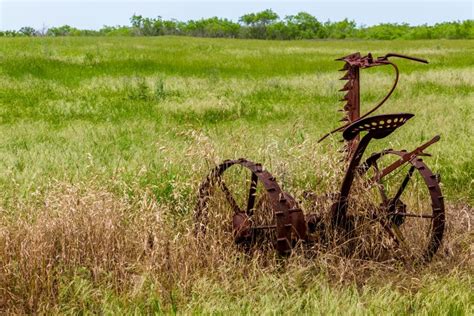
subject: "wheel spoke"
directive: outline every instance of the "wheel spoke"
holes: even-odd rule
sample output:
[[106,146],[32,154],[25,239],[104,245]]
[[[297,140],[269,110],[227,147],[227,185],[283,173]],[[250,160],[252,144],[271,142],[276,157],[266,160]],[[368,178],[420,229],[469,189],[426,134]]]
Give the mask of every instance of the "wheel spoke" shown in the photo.
[[392,200],[392,204],[393,202],[395,204],[396,202],[400,197],[404,191],[412,176],[414,172],[415,168],[414,166],[411,166],[401,185],[396,194]]
[[[383,202],[384,205],[387,205],[388,203],[388,198],[385,191],[383,186],[382,183],[381,183],[377,181],[376,184],[377,187],[381,195]],[[374,161],[373,165],[376,173],[378,177],[378,175],[380,172],[376,161]]]
[[[383,153],[398,156],[399,161],[405,160],[403,164],[393,163],[384,169],[385,161],[381,161],[382,153],[371,160],[366,161],[370,168],[364,167],[361,172],[369,178],[369,187],[378,193],[378,200],[382,202],[374,218],[378,220],[389,238],[393,241],[394,245],[403,254],[403,259],[413,260],[422,258],[426,261],[430,260],[439,248],[443,235],[445,222],[443,197],[435,175],[431,171],[421,159],[417,158],[422,153],[418,153],[411,159],[406,159],[407,151],[400,151],[388,150]],[[414,197],[410,195],[413,187]],[[422,189],[423,195],[419,194]]]
[[256,192],[257,188],[258,176],[254,173],[252,173],[251,181],[250,186],[248,199],[247,208],[247,215],[252,216],[253,214],[255,204]]
[[275,225],[261,225],[259,226],[254,227],[251,229],[256,230],[263,230],[272,229],[276,229],[277,226]]
[[434,218],[434,216],[429,214],[419,214],[409,213],[401,212],[399,213],[390,213],[387,215],[391,216],[389,215],[403,216],[407,217],[424,218],[430,218],[430,219]]
[[226,199],[232,208],[234,212],[234,213],[238,213],[242,212],[240,208],[237,203],[232,194],[222,179],[219,180],[219,185],[226,197]]

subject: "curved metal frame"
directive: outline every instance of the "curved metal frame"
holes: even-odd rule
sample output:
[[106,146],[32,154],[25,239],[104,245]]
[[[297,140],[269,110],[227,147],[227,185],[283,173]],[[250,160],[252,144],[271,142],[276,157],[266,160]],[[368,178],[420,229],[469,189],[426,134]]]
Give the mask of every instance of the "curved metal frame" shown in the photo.
[[[330,209],[333,225],[351,229],[347,217],[347,208],[350,191],[356,173],[364,174],[381,157],[386,154],[395,154],[401,158],[383,170],[375,177],[370,180],[374,183],[380,184],[383,177],[407,163],[412,164],[411,173],[416,169],[423,177],[430,193],[433,207],[433,215],[434,226],[430,244],[424,255],[425,260],[429,261],[437,250],[443,237],[445,220],[443,195],[433,173],[417,156],[426,155],[422,151],[439,140],[439,136],[410,152],[388,150],[371,156],[362,164],[360,163],[365,150],[372,139],[379,139],[387,136],[414,115],[405,113],[369,116],[383,105],[393,93],[399,81],[399,68],[393,63],[387,59],[391,57],[403,58],[424,63],[429,63],[423,59],[392,53],[387,54],[374,60],[370,53],[366,56],[361,56],[359,52],[337,59],[346,62],[341,70],[347,73],[340,79],[348,81],[340,91],[347,91],[342,101],[347,101],[342,110],[346,115],[341,121],[347,122],[342,126],[335,129],[323,136],[319,142],[338,131],[344,131],[343,135],[346,141],[347,159],[349,163],[340,191]],[[276,225],[268,227],[276,230],[277,239],[275,244],[278,252],[282,254],[288,254],[295,239],[308,240],[307,229],[312,231],[318,227],[318,217],[314,214],[307,214],[307,222],[303,213],[293,198],[279,187],[274,178],[269,172],[263,170],[261,165],[242,158],[237,160],[227,160],[213,169],[199,188],[199,198],[195,213],[195,219],[202,227],[196,226],[196,231],[205,231],[208,213],[208,203],[214,184],[219,183],[234,211],[233,225],[235,240],[248,242],[253,231],[263,227],[253,226],[251,219],[254,211],[256,186],[258,181],[262,182],[270,202]],[[377,104],[364,114],[360,115],[360,69],[391,64],[395,71],[395,79],[389,91]],[[237,164],[248,169],[252,172],[252,177],[246,212],[242,211],[234,200],[230,198],[228,190],[220,179],[225,170]],[[380,222],[391,236],[396,238],[397,232],[393,231],[386,219],[380,218]],[[368,131],[368,134],[360,139],[360,131]]]
[[[445,224],[445,215],[444,200],[439,183],[439,177],[433,173],[421,158],[416,157],[406,162],[412,165],[406,177],[402,183],[394,198],[389,200],[384,193],[382,196],[386,209],[390,212],[400,198],[401,194],[406,187],[415,169],[420,173],[429,192],[433,214],[431,215],[426,214],[421,216],[413,214],[393,214],[399,216],[405,216],[431,218],[432,222],[432,229],[430,233],[430,241],[423,256],[424,261],[430,261],[439,248],[444,234]],[[365,173],[372,167],[376,166],[379,159],[388,154],[395,155],[402,159],[407,153],[403,151],[387,150],[374,154],[368,158],[361,169],[361,174]],[[380,188],[385,188],[379,177],[376,182]],[[401,238],[397,234],[393,234],[397,238]],[[390,215],[390,213],[385,215]]]
[[[217,166],[211,171],[199,188],[199,194],[198,201],[195,212],[196,232],[205,232],[207,223],[208,204],[214,186],[218,184],[221,188],[234,211],[234,218],[233,222],[235,239],[248,243],[252,234],[252,230],[265,229],[269,227],[264,227],[252,226],[251,219],[253,215],[255,203],[255,194],[257,186],[257,181],[261,182],[265,189],[273,212],[273,216],[276,226],[270,228],[275,228],[277,239],[275,243],[276,250],[281,254],[288,254],[291,250],[292,246],[293,236],[297,239],[306,239],[306,227],[302,210],[298,207],[296,201],[288,194],[282,191],[275,178],[267,171],[262,168],[261,164],[257,163],[242,158],[235,160],[228,160]],[[226,170],[235,165],[239,165],[251,171],[252,175],[251,184],[249,190],[249,197],[246,211],[240,209],[227,188],[221,178],[223,174]]]
[[[395,70],[395,78],[390,90],[383,98],[383,99],[367,112],[360,116],[360,107],[356,105],[353,109],[347,108],[347,104],[344,108],[350,109],[346,115],[341,121],[347,121],[349,122],[329,132],[319,139],[318,142],[322,141],[331,135],[339,131],[342,131],[352,123],[362,119],[366,117],[371,114],[377,110],[387,101],[394,91],[398,84],[399,78],[399,68],[393,63],[388,61],[381,64],[388,65],[392,65]],[[346,80],[344,75],[340,80]],[[339,91],[346,91],[345,87]],[[341,100],[343,101],[348,100],[346,97]],[[357,91],[359,88],[357,85]],[[357,78],[358,81],[358,75]]]

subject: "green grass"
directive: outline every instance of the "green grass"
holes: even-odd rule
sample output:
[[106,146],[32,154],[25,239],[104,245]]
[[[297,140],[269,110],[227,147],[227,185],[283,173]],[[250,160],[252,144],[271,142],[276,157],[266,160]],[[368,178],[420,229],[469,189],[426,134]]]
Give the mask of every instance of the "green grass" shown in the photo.
[[[427,158],[429,166],[442,174],[444,196],[450,205],[464,204],[471,217],[474,198],[474,126],[473,122],[474,48],[471,41],[267,41],[158,37],[147,38],[0,38],[0,202],[4,224],[34,212],[58,183],[70,185],[90,183],[134,203],[147,192],[146,198],[162,208],[168,225],[174,228],[189,224],[198,185],[212,164],[227,158],[245,157],[261,162],[281,180],[288,191],[293,192],[307,188],[322,192],[326,189],[321,179],[328,176],[310,155],[327,156],[337,144],[340,134],[322,145],[314,144],[324,133],[338,126],[340,99],[339,63],[333,59],[357,51],[378,55],[394,52],[427,58],[431,64],[426,65],[400,60],[400,87],[379,113],[410,112],[417,115],[407,125],[386,139],[372,145],[368,152],[387,147],[411,149],[437,134],[441,135],[441,141],[429,149],[434,158]],[[473,305],[468,293],[472,285],[471,272],[462,272],[431,278],[424,276],[414,294],[390,285],[357,288],[352,284],[340,288],[323,277],[310,276],[309,287],[294,284],[287,271],[280,279],[274,271],[257,277],[248,285],[237,277],[231,278],[233,288],[203,275],[194,288],[183,294],[176,284],[176,302],[157,290],[161,281],[155,279],[135,296],[110,282],[65,273],[53,301],[39,301],[38,309],[54,306],[58,312],[103,309],[112,311],[143,312],[155,309],[167,312],[177,311],[216,312],[244,311],[249,313],[315,311],[322,313],[382,313],[463,314]],[[392,77],[389,69],[374,69],[362,72],[363,109],[368,109],[382,97],[391,84]],[[7,288],[0,277],[0,293]],[[283,291],[271,287],[280,283]]]
[[[332,59],[353,51],[380,53],[395,51],[424,57],[430,60],[430,65],[400,61],[402,75],[399,90],[383,108],[382,112],[409,111],[418,115],[408,126],[386,141],[410,148],[438,133],[442,135],[442,141],[430,150],[436,157],[432,163],[442,173],[447,197],[453,199],[468,198],[471,202],[474,192],[471,180],[474,169],[472,157],[473,130],[471,110],[473,73],[472,45],[470,41],[363,42],[332,41],[280,42],[245,41],[169,38],[62,38],[46,39],[2,39],[0,78],[1,125],[2,133],[1,149],[5,182],[11,179],[9,171],[22,187],[31,173],[43,179],[88,176],[83,173],[88,163],[87,153],[96,158],[97,168],[107,174],[124,165],[132,173],[147,165],[161,166],[164,158],[153,150],[155,142],[162,142],[176,149],[172,158],[184,155],[185,140],[175,135],[183,131],[200,130],[213,140],[224,158],[237,155],[226,145],[234,134],[249,133],[255,135],[240,154],[261,160],[254,153],[265,144],[263,134],[280,143],[288,134],[288,130],[280,127],[298,122],[303,139],[315,139],[337,125],[338,113],[338,64]],[[390,74],[381,69],[364,73],[364,104],[366,109],[384,94],[390,81]],[[35,164],[27,163],[34,154]]]

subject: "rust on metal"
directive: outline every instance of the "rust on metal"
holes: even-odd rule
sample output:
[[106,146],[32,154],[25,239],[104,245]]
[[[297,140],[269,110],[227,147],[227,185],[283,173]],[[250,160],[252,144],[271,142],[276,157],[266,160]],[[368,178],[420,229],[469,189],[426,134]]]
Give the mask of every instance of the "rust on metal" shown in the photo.
[[[330,209],[324,210],[331,218],[330,229],[345,229],[350,234],[354,227],[354,217],[347,214],[355,177],[365,177],[368,185],[377,188],[382,202],[370,217],[378,222],[399,247],[411,247],[402,232],[407,220],[429,220],[428,242],[424,247],[421,256],[424,261],[429,261],[440,247],[445,227],[445,214],[444,201],[439,184],[440,176],[432,173],[420,156],[430,156],[423,151],[440,140],[439,135],[411,151],[389,149],[370,155],[364,162],[363,157],[368,145],[371,141],[389,136],[415,115],[408,113],[387,114],[370,116],[382,106],[393,93],[399,81],[399,69],[389,58],[402,58],[423,63],[428,63],[425,59],[392,53],[374,59],[370,53],[364,56],[357,52],[338,59],[345,62],[341,70],[345,73],[340,79],[346,81],[340,91],[344,93],[342,97],[344,117],[341,119],[342,125],[323,136],[320,141],[341,130],[345,147],[347,167],[338,192],[321,195],[332,201]],[[273,231],[273,243],[278,253],[289,254],[293,246],[299,241],[310,243],[314,241],[312,235],[316,233],[325,234],[328,228],[322,217],[315,213],[306,214],[291,195],[280,188],[274,177],[259,164],[242,158],[235,160],[227,160],[214,168],[200,185],[198,200],[194,213],[197,233],[205,233],[208,223],[208,219],[212,214],[209,204],[216,187],[221,189],[233,213],[231,222],[222,224],[231,226],[236,243],[251,244],[256,240],[255,236],[262,231]],[[360,98],[360,85],[361,69],[387,65],[393,67],[395,76],[392,86],[382,99],[369,110],[362,114]],[[225,171],[235,165],[239,165],[250,172],[250,183],[246,205],[239,206],[222,177]],[[420,214],[408,204],[403,194],[415,176],[421,177],[428,191],[429,201],[431,209],[423,209]],[[265,210],[259,209],[256,199],[257,187],[260,182],[263,187],[266,197],[269,201],[272,223],[259,223],[257,214]],[[410,167],[400,184],[386,185],[390,175],[401,172],[406,165]],[[396,161],[381,169],[383,157],[396,156]],[[310,198],[318,208],[318,196],[307,192],[303,195]],[[397,189],[393,192],[389,192],[389,187]],[[328,236],[322,238],[327,240]]]
[[[340,79],[348,81],[340,91],[344,91],[346,93],[341,101],[346,101],[343,108],[345,115],[341,121],[347,121],[348,123],[324,135],[319,141],[320,142],[332,134],[345,128],[355,121],[366,117],[374,112],[382,106],[394,92],[399,80],[399,68],[393,63],[388,60],[389,57],[394,57],[403,58],[424,63],[428,63],[427,60],[400,54],[390,53],[378,58],[375,61],[370,53],[366,56],[363,56],[359,53],[355,53],[350,55],[336,59],[336,60],[345,62],[345,64],[341,71],[346,71],[346,74]],[[359,70],[384,65],[391,65],[395,71],[395,77],[394,82],[388,93],[370,110],[361,116],[360,113],[360,81]],[[349,141],[349,147],[355,148],[355,141]]]
[[412,151],[407,153],[408,152],[404,152],[401,158],[385,168],[379,173],[372,178],[372,181],[378,181],[390,173],[402,166],[406,162],[416,158],[417,157],[428,147],[440,140],[440,136],[436,135],[435,137],[426,143],[418,147]]
[[[232,223],[234,236],[237,243],[251,243],[253,237],[258,231],[263,230],[274,229],[276,238],[274,241],[275,248],[281,254],[288,254],[291,250],[291,246],[294,239],[306,239],[306,227],[302,210],[298,207],[296,201],[288,194],[282,191],[275,178],[267,171],[263,169],[261,165],[242,158],[237,160],[228,160],[217,166],[209,173],[204,182],[200,185],[198,201],[195,211],[196,232],[201,233],[205,233],[210,211],[208,205],[216,185],[223,191],[227,201],[234,212]],[[249,191],[249,196],[247,201],[246,210],[241,209],[230,191],[224,183],[222,177],[225,171],[235,165],[239,165],[251,172],[251,183]],[[273,213],[272,216],[274,221],[274,225],[254,225],[253,219],[255,211],[255,196],[257,181],[263,185]]]
[[[441,243],[444,234],[445,224],[445,211],[444,200],[438,180],[440,178],[432,172],[422,159],[416,157],[407,161],[412,165],[400,187],[393,198],[384,197],[384,203],[388,211],[387,215],[391,215],[393,220],[402,217],[416,217],[426,219],[430,219],[432,228],[430,233],[428,246],[423,254],[423,259],[428,262],[437,251]],[[407,180],[412,177],[415,170],[419,172],[428,190],[431,203],[432,214],[412,214],[405,212],[399,212],[395,210],[400,207],[398,203],[403,190],[406,188]],[[403,151],[388,150],[373,155],[364,163],[365,167],[363,173],[371,167],[375,165],[378,159],[385,155],[394,155],[403,159],[407,153]]]

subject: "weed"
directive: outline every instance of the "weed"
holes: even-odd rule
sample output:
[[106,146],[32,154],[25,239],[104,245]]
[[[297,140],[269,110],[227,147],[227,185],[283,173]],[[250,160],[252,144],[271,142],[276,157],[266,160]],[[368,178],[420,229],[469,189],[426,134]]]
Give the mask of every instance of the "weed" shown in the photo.
[[[472,82],[472,46],[470,41],[326,41],[256,41],[165,37],[147,38],[70,38],[1,38],[0,97],[0,185],[0,312],[5,313],[102,313],[106,314],[203,313],[437,314],[472,313],[472,270],[473,170],[472,149],[473,137]],[[415,269],[392,260],[372,260],[377,239],[361,228],[357,255],[344,257],[336,246],[297,252],[283,261],[271,251],[255,251],[251,256],[240,251],[219,219],[229,215],[224,204],[216,200],[214,227],[220,238],[196,239],[192,230],[197,188],[209,169],[224,159],[244,157],[263,163],[277,178],[285,190],[300,199],[305,212],[324,212],[326,205],[315,205],[303,199],[306,191],[318,193],[337,191],[342,171],[338,162],[339,134],[320,145],[315,142],[324,133],[337,125],[340,94],[334,58],[363,48],[374,53],[393,51],[429,58],[430,66],[401,62],[400,89],[381,112],[414,112],[417,117],[390,137],[372,145],[368,152],[390,147],[411,149],[440,132],[442,141],[429,149],[433,157],[424,159],[435,172],[441,172],[448,217],[447,236],[432,265]],[[389,72],[364,73],[362,107],[367,108],[383,96],[391,78]],[[362,189],[359,200],[368,199]]]

